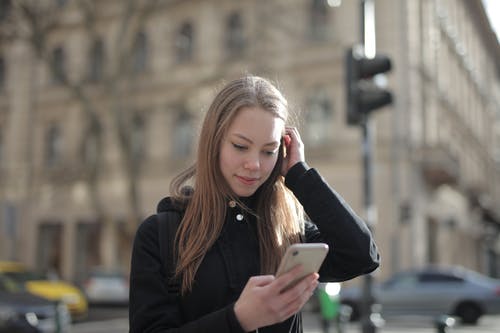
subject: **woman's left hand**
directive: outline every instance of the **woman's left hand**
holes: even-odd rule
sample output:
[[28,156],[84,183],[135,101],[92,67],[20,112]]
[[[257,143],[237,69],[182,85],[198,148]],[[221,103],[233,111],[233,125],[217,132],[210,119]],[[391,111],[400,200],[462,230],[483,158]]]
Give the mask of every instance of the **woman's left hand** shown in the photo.
[[285,156],[282,167],[281,174],[285,176],[290,168],[299,162],[304,162],[305,160],[304,145],[301,139],[297,128],[293,127],[286,127],[285,132],[284,138],[285,152]]

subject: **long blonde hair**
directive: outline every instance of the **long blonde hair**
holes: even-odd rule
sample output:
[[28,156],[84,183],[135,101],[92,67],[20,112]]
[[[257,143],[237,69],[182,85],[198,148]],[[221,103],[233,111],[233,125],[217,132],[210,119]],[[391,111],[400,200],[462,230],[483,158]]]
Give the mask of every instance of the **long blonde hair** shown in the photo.
[[[196,272],[207,251],[212,247],[219,236],[224,224],[229,200],[238,200],[223,177],[219,165],[220,146],[228,128],[239,110],[245,107],[259,107],[286,121],[288,117],[288,106],[286,100],[274,85],[267,80],[256,76],[246,76],[229,83],[216,95],[206,114],[200,133],[196,163],[177,176],[171,183],[171,191],[173,199],[187,203],[186,211],[176,235],[177,262],[176,275],[182,277],[181,289],[184,294],[192,289]],[[300,236],[303,232],[303,214],[302,207],[284,184],[284,179],[280,174],[284,151],[282,143],[276,165],[266,182],[259,187],[255,209],[251,213],[256,216],[260,255],[261,274],[274,274],[287,245],[300,241]],[[187,193],[182,189],[189,181],[193,181],[194,191]]]

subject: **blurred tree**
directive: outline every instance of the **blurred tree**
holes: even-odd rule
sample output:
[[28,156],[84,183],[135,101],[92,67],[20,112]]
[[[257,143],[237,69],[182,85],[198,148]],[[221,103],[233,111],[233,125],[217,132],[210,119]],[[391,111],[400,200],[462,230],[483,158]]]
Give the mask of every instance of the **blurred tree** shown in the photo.
[[[79,22],[84,27],[85,37],[91,46],[89,52],[90,66],[84,75],[70,75],[66,72],[64,48],[50,43],[52,33],[64,28],[65,10],[66,2],[56,1],[22,0],[0,0],[0,42],[26,41],[31,48],[36,58],[44,62],[49,69],[54,83],[66,89],[69,95],[80,105],[85,121],[81,151],[85,157],[85,175],[83,179],[87,184],[95,213],[104,231],[114,227],[114,222],[105,209],[105,202],[100,196],[98,189],[104,153],[103,136],[103,115],[97,104],[92,84],[99,84],[99,88],[108,99],[107,118],[111,119],[112,131],[116,134],[126,176],[128,207],[125,237],[131,240],[138,222],[142,219],[138,190],[138,179],[141,163],[133,133],[138,124],[134,108],[124,107],[125,100],[133,80],[133,76],[143,71],[147,65],[147,39],[142,30],[146,19],[160,4],[160,0],[130,0],[114,2],[120,13],[118,20],[117,31],[108,42],[107,46],[110,52],[105,52],[102,39],[97,27],[100,6],[104,2],[97,0],[75,0]],[[101,257],[105,257],[116,258],[116,254],[101,253]],[[160,5],[166,5],[177,2],[163,0]],[[116,264],[103,258],[106,264]]]

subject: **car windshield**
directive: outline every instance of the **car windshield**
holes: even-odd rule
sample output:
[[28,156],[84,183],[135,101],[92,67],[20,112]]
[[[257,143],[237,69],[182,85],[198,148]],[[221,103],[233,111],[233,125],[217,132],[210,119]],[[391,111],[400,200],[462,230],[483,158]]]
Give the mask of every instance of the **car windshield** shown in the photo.
[[35,280],[44,280],[48,278],[42,274],[33,272],[25,271],[21,272],[5,272],[4,274],[10,278],[19,282],[26,283],[24,282]]
[[12,293],[16,292],[20,292],[24,290],[24,288],[18,283],[14,280],[8,277],[4,274],[0,274],[0,291]]
[[400,273],[383,283],[383,287],[388,288],[402,288],[414,286],[417,282],[417,277],[415,274],[409,273]]

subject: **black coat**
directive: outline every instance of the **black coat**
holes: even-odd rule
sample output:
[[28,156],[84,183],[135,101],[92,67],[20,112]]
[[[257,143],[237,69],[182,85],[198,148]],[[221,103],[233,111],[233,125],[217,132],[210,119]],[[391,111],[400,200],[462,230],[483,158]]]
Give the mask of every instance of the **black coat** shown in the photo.
[[[244,221],[238,221],[235,216],[242,212],[237,208],[229,208],[222,233],[214,245],[206,254],[196,274],[195,283],[191,292],[180,298],[167,293],[166,277],[162,268],[158,235],[158,220],[157,215],[150,216],[141,224],[136,234],[133,248],[130,281],[130,293],[129,316],[131,333],[162,332],[244,332],[235,317],[233,306],[249,278],[260,273],[259,263],[260,261],[255,219],[245,216]],[[321,281],[344,281],[374,271],[379,265],[379,253],[370,232],[366,225],[314,169],[307,169],[306,163],[297,163],[287,174],[285,182],[303,206],[311,222],[306,222],[305,235],[305,242],[326,242],[329,246],[330,250],[319,272]],[[282,323],[259,329],[259,332],[289,332],[292,318]],[[167,198],[158,205],[158,211],[176,209]]]

